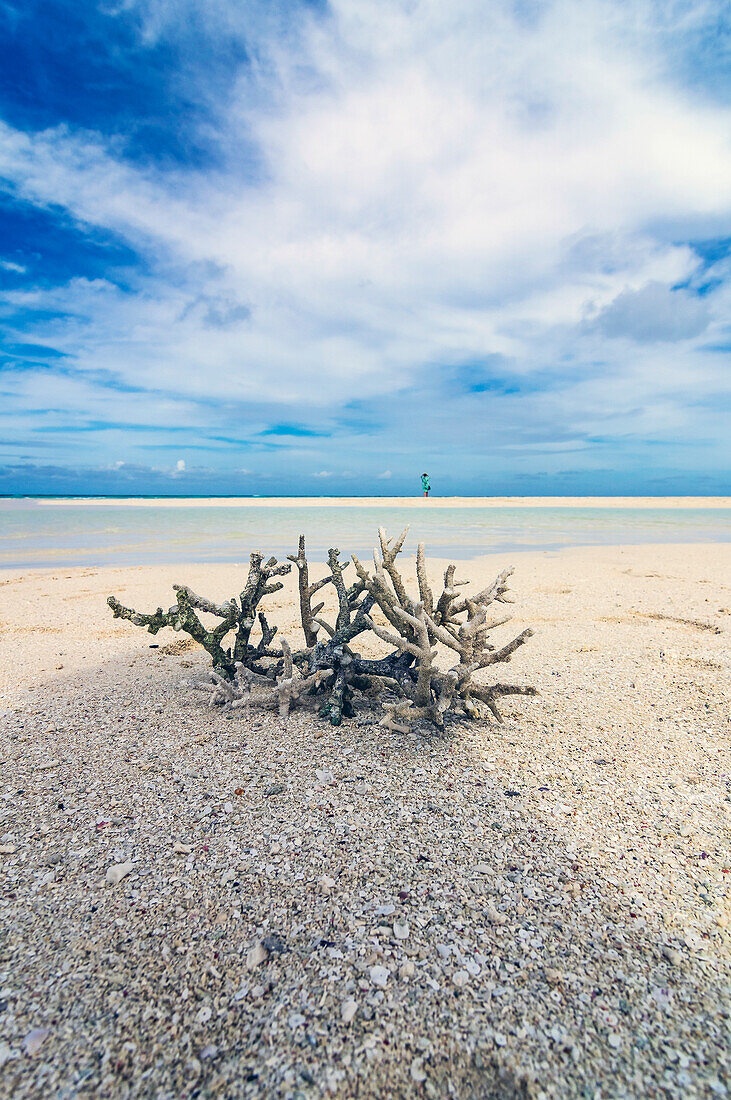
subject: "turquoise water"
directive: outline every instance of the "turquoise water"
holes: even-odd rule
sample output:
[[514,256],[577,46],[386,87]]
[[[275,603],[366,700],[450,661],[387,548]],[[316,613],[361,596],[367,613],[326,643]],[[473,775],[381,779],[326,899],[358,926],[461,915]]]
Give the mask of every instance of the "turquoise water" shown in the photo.
[[428,503],[408,508],[381,505],[278,507],[175,506],[96,503],[79,505],[30,499],[0,499],[0,567],[17,568],[86,565],[135,565],[184,561],[215,562],[243,562],[255,548],[280,557],[296,551],[298,534],[306,534],[310,560],[325,560],[329,546],[339,546],[344,554],[367,555],[375,544],[378,524],[384,525],[391,536],[410,526],[406,548],[413,551],[418,541],[424,540],[432,557],[470,558],[484,553],[604,544],[731,542],[731,509],[675,508],[493,507],[432,508]]

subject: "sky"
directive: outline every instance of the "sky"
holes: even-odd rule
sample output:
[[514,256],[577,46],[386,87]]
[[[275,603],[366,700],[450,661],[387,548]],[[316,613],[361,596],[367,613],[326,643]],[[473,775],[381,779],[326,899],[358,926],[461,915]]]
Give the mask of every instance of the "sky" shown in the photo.
[[713,494],[731,491],[731,0],[51,0],[0,0],[0,493],[395,495],[420,492],[419,474],[429,472],[435,494]]

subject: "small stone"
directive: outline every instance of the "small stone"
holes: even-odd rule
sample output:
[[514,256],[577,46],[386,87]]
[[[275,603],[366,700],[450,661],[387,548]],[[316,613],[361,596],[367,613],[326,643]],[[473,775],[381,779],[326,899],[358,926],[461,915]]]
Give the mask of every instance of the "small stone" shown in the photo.
[[479,874],[488,874],[492,872],[492,868],[486,863],[482,862],[475,865],[475,871]]
[[279,936],[272,934],[262,938],[261,942],[266,951],[271,955],[278,955],[286,953],[289,950],[286,944]]
[[49,867],[57,865],[63,862],[64,856],[62,852],[49,852],[44,859],[44,866],[49,866]]
[[327,785],[335,782],[335,777],[332,771],[324,769],[316,769],[316,775],[318,782]]
[[46,771],[54,768],[60,765],[61,761],[59,760],[49,760],[51,761],[42,762],[36,766],[35,771]]
[[544,973],[546,979],[549,984],[554,985],[561,983],[563,976],[561,971],[553,968],[545,968]]
[[410,1075],[413,1081],[417,1083],[421,1083],[425,1081],[427,1076],[423,1069],[423,1061],[419,1058],[415,1058],[410,1065]]
[[306,1023],[306,1017],[300,1013],[292,1012],[287,1018],[287,1023],[292,1031]]
[[677,966],[681,963],[682,959],[681,953],[675,949],[665,946],[662,951],[663,956],[674,966]]
[[414,977],[416,970],[414,962],[412,960],[408,960],[403,963],[399,969],[399,976],[402,981],[407,981]]
[[205,1060],[213,1058],[218,1054],[218,1046],[214,1044],[209,1044],[202,1049],[199,1056],[201,1060]]
[[123,863],[110,866],[107,871],[105,880],[108,885],[117,885],[134,869],[131,860]]
[[199,1024],[206,1024],[211,1018],[212,1014],[212,1010],[210,1006],[204,1005],[198,1012],[196,1016],[196,1022]]
[[699,950],[702,946],[703,942],[698,932],[692,929],[685,929],[684,942],[686,946],[692,950]]
[[371,982],[378,987],[385,988],[391,976],[391,971],[386,967],[379,965],[374,965],[369,969],[369,974]]
[[397,922],[399,921],[393,923],[393,933],[396,939],[405,940],[409,937],[410,930],[407,922]]
[[282,793],[285,789],[284,785],[276,783],[267,787],[263,792],[265,797],[268,797]]
[[470,982],[470,974],[464,969],[460,969],[453,974],[452,981],[457,988],[463,988]]
[[368,793],[369,789],[368,784],[364,782],[359,782],[355,784],[354,789],[355,793],[359,795],[364,795]]
[[615,1032],[609,1034],[608,1038],[608,1042],[610,1046],[614,1049],[619,1049],[622,1044],[622,1040],[620,1035]]
[[173,849],[174,853],[183,855],[187,855],[192,852],[192,848],[190,845],[184,844],[180,842],[175,842]]
[[341,1004],[341,1019],[344,1024],[349,1025],[354,1018],[358,1010],[358,1004],[353,998],[348,998]]
[[328,892],[334,888],[336,884],[336,880],[330,876],[322,876],[319,881],[319,885],[323,891]]
[[10,843],[0,844],[0,855],[11,855],[15,854],[17,849],[15,845]]
[[29,1056],[34,1056],[40,1049],[44,1041],[50,1033],[49,1028],[37,1028],[30,1031],[23,1040],[23,1045],[26,1052]]
[[507,923],[507,918],[504,914],[497,911],[493,902],[488,902],[486,915],[490,923],[496,925],[503,925]]
[[507,1038],[504,1034],[496,1032],[493,1037],[494,1041],[497,1046],[502,1047],[506,1046],[507,1042]]
[[261,942],[257,942],[247,953],[246,958],[246,965],[247,969],[252,970],[256,968],[268,958],[268,952]]

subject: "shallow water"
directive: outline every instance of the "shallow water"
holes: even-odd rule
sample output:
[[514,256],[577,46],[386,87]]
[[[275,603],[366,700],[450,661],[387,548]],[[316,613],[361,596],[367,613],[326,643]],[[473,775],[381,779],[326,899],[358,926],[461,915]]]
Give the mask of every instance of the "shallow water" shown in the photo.
[[124,566],[182,561],[243,562],[254,548],[281,557],[296,550],[298,534],[306,534],[310,560],[326,560],[328,547],[339,546],[344,554],[368,555],[376,541],[377,526],[383,524],[391,536],[410,526],[406,549],[414,551],[417,541],[424,541],[431,556],[467,559],[485,553],[604,544],[731,542],[731,509],[677,508],[475,507],[433,508],[427,503],[406,508],[385,505],[297,506],[198,507],[96,503],[78,505],[33,499],[0,499],[0,567],[14,568],[94,565]]

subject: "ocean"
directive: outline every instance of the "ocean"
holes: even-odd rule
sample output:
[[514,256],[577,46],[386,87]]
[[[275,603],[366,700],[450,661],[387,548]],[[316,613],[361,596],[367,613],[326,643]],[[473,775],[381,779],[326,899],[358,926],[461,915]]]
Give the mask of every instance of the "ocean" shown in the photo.
[[346,558],[352,552],[366,557],[376,543],[379,524],[393,536],[409,525],[406,550],[413,552],[418,541],[424,541],[431,556],[467,559],[484,554],[528,550],[553,551],[572,546],[659,543],[731,542],[731,508],[676,507],[445,506],[429,500],[404,506],[377,502],[318,505],[259,505],[249,500],[241,507],[217,504],[215,500],[188,505],[175,501],[87,501],[0,498],[0,567],[18,569],[69,566],[120,566],[179,562],[245,562],[253,549],[281,558],[296,551],[299,533],[305,533],[310,560],[326,560],[328,547],[338,546]]

